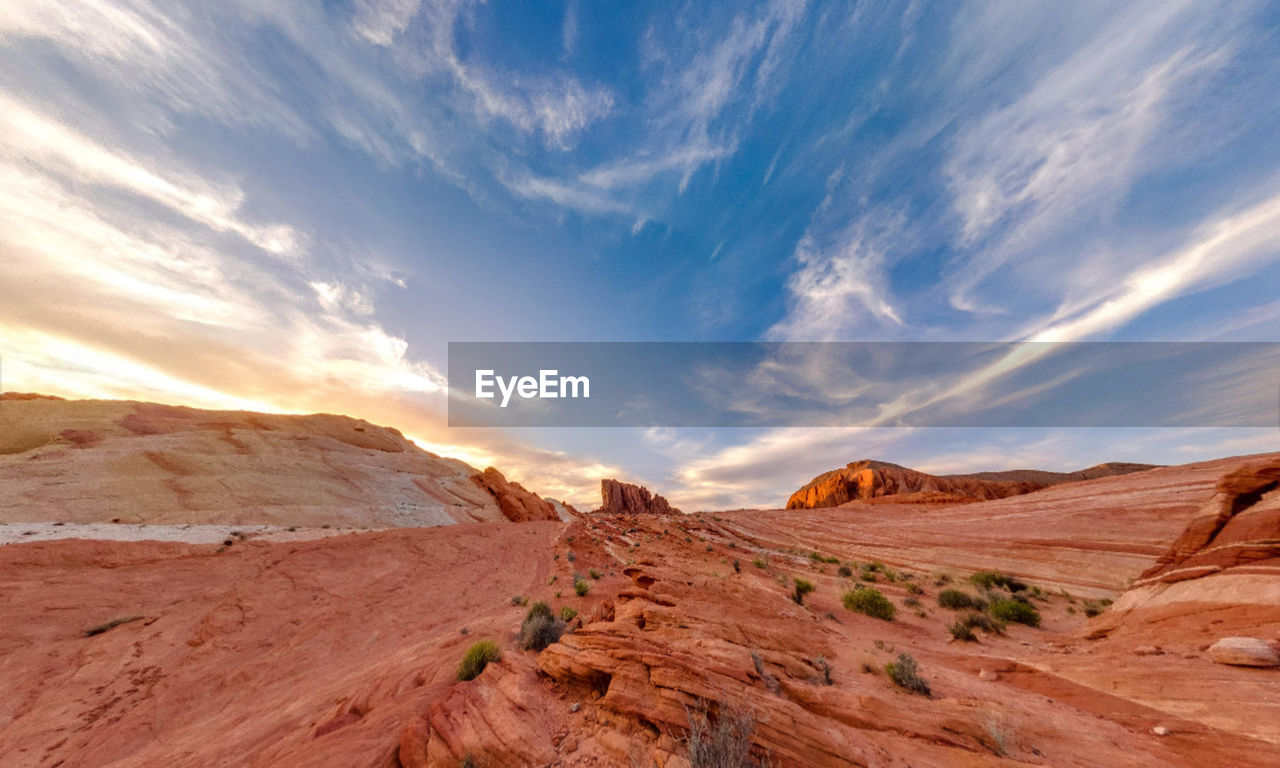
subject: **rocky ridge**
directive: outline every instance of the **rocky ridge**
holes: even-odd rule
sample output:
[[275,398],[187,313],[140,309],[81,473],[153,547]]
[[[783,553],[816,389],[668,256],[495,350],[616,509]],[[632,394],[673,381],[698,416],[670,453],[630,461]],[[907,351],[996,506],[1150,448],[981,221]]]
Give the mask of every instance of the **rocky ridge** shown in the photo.
[[791,495],[786,504],[787,509],[802,509],[837,506],[854,501],[864,501],[886,497],[910,497],[915,501],[944,502],[990,500],[1028,493],[1058,484],[1125,474],[1153,469],[1154,465],[1124,463],[1108,463],[1069,473],[1059,473],[1036,470],[1019,470],[949,475],[933,475],[886,462],[863,460],[853,462],[842,468],[819,475]]

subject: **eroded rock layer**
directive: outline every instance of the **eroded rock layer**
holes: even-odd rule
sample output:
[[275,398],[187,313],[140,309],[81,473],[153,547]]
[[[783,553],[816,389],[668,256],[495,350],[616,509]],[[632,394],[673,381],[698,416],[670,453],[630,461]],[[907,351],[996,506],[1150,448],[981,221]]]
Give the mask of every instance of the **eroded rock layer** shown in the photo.
[[296,416],[202,410],[122,401],[66,401],[44,398],[7,396],[0,404],[0,522],[199,524],[384,527],[442,525],[456,522],[559,519],[554,507],[491,469],[482,474],[464,463],[424,451],[393,429],[346,417],[323,414]]

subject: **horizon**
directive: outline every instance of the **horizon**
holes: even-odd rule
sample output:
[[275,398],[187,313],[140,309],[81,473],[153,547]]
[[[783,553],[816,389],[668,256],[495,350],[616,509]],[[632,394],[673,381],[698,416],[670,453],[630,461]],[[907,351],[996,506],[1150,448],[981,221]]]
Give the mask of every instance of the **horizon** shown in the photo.
[[[608,476],[642,484],[684,509],[742,508],[785,496],[815,475],[867,456],[938,474],[1029,468],[1065,471],[1112,461],[1172,464],[1280,450],[1276,428],[1047,428],[813,427],[449,428],[446,343],[456,341],[1280,341],[1280,109],[1267,97],[1280,77],[1280,11],[1267,3],[1032,6],[968,3],[936,9],[903,2],[874,7],[783,1],[728,7],[369,1],[315,5],[280,3],[15,5],[0,11],[0,362],[5,390],[275,413],[335,412],[398,429],[428,451],[499,471],[538,493],[579,504]],[[984,394],[1015,406],[1025,394],[1003,381]],[[1237,381],[1208,382],[1205,398],[1235,398]],[[813,379],[826,398],[843,398],[848,381]]]

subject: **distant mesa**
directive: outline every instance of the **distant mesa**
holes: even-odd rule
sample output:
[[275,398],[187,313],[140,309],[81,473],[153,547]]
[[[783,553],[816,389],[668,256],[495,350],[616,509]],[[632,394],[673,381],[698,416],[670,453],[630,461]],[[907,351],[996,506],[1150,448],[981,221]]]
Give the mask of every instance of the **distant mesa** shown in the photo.
[[680,510],[672,507],[663,496],[652,493],[645,487],[612,479],[601,479],[602,506],[596,511],[604,513],[639,514],[681,514]]
[[791,495],[786,505],[786,509],[806,509],[838,506],[855,501],[867,501],[894,497],[890,501],[933,502],[961,502],[991,500],[1033,492],[1057,484],[1121,475],[1153,469],[1156,465],[1128,463],[1106,463],[1074,472],[1064,473],[1035,470],[1018,470],[946,475],[933,475],[883,461],[861,460],[818,476]]

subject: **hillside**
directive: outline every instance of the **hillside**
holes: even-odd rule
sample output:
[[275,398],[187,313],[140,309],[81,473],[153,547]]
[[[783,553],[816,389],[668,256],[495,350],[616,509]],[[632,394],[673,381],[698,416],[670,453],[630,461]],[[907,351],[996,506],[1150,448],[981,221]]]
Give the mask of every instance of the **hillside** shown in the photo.
[[[649,766],[689,768],[689,726],[703,709],[741,724],[754,753],[783,768],[855,766],[1270,766],[1280,763],[1280,705],[1272,694],[1280,669],[1216,664],[1207,649],[1225,636],[1248,636],[1268,649],[1279,625],[1280,454],[1233,458],[1061,485],[1038,493],[972,503],[867,506],[863,515],[846,509],[743,511],[689,516],[613,513],[521,525],[465,525],[350,534],[302,542],[246,541],[229,546],[71,540],[0,546],[0,577],[7,586],[7,620],[0,629],[0,670],[12,693],[0,705],[0,766],[277,765],[392,768]],[[976,599],[1011,600],[1011,588],[980,589],[969,577],[990,568],[1024,581],[1020,596],[1041,617],[1037,627],[1014,623],[960,642],[948,631],[965,613],[939,605],[943,591],[956,589]],[[576,611],[559,641],[540,651],[522,649],[518,635],[528,600]],[[469,683],[456,680],[459,661],[476,640],[493,640],[503,655]],[[860,588],[876,588],[893,606],[892,621],[850,610],[842,597]],[[894,685],[884,668],[905,653],[915,660],[929,696]],[[815,585],[801,603],[792,598],[797,578]]]
[[482,473],[464,463],[424,451],[393,429],[338,415],[284,415],[206,410],[122,401],[72,401],[6,394],[0,404],[0,523],[38,522],[197,525],[343,526],[372,528],[560,518],[556,507],[491,469]]
[[862,501],[892,496],[903,497],[913,495],[921,501],[970,501],[995,499],[1032,492],[1054,485],[1139,472],[1154,468],[1154,465],[1126,463],[1104,463],[1086,469],[1065,473],[1036,470],[1017,470],[945,475],[933,475],[886,462],[871,460],[861,460],[819,475],[791,495],[786,504],[787,509],[803,509],[838,506],[853,501]]

